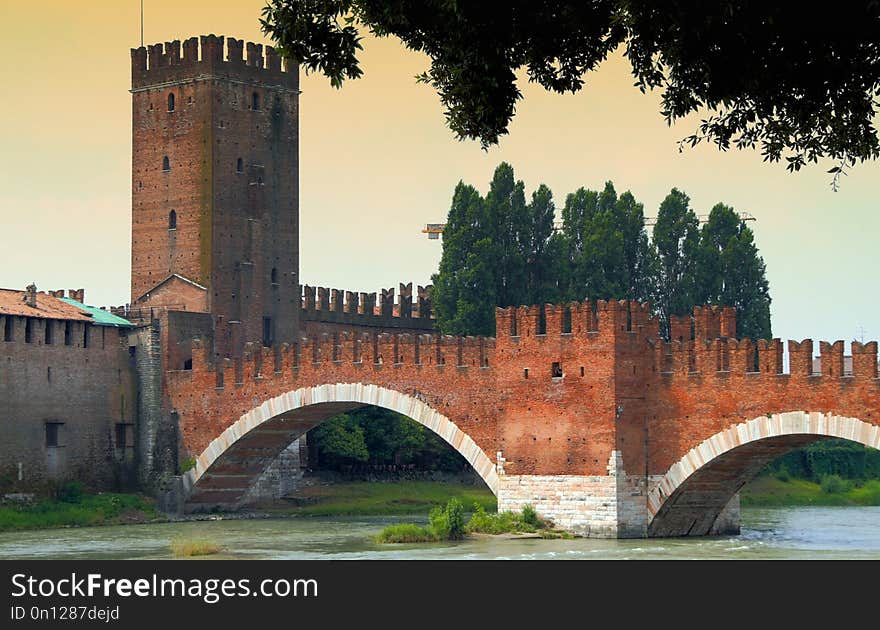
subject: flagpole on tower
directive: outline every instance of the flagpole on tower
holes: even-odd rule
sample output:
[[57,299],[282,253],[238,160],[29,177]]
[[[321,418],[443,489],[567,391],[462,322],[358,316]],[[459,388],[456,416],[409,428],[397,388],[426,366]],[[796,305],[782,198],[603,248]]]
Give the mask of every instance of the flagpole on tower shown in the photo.
[[141,47],[145,46],[144,45],[144,29],[143,31],[144,25],[144,9],[143,0],[140,0],[140,27],[141,43]]

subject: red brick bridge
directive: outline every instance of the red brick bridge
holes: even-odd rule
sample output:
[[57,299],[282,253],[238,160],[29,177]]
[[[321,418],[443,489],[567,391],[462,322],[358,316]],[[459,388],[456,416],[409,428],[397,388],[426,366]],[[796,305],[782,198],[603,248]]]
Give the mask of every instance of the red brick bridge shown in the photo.
[[789,371],[783,372],[783,342],[736,339],[733,308],[695,308],[692,317],[672,318],[670,342],[661,341],[647,303],[600,301],[554,306],[497,309],[497,338],[365,333],[356,329],[316,334],[296,344],[266,347],[248,345],[240,359],[214,361],[208,348],[193,341],[192,369],[165,372],[166,402],[177,419],[183,447],[198,462],[183,478],[188,510],[239,506],[256,478],[298,436],[338,413],[371,404],[402,413],[436,432],[465,457],[499,499],[499,509],[518,509],[527,502],[562,527],[583,535],[610,537],[675,536],[738,532],[740,488],[770,461],[790,450],[827,437],[839,437],[880,449],[880,386],[877,343],[851,343],[851,371],[844,371],[844,342],[818,343],[821,371],[814,373],[814,342],[788,342]]

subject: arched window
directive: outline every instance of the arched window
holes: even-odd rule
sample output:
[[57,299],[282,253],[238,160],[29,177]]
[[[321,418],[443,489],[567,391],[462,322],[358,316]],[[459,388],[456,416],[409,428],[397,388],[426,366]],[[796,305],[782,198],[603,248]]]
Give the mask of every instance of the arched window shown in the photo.
[[272,268],[270,276],[271,283],[273,284],[277,284],[278,282],[278,273],[277,268]]
[[255,110],[259,110],[260,108],[260,97],[259,93],[255,92],[252,95],[252,109]]
[[173,112],[175,109],[175,97],[174,93],[169,93],[168,98],[168,112]]
[[241,173],[243,172],[243,162],[242,158],[238,158],[236,164],[236,172]]
[[168,156],[164,156],[162,162],[162,170],[165,171],[170,171],[170,161]]
[[176,230],[177,226],[177,218],[176,211],[172,209],[169,214],[168,225],[168,230]]

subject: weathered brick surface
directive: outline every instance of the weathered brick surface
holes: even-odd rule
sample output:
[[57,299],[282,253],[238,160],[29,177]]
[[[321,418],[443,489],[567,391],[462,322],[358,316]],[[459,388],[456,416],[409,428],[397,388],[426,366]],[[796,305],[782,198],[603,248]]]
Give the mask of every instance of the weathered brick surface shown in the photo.
[[[0,478],[6,491],[44,491],[51,486],[75,478],[96,489],[109,489],[133,484],[135,460],[132,440],[126,448],[117,448],[116,423],[134,423],[136,418],[137,381],[127,348],[127,334],[115,328],[101,327],[82,322],[19,317],[10,317],[13,341],[0,341],[0,451]],[[63,423],[58,432],[58,446],[47,446],[46,423]],[[53,326],[52,344],[46,344],[45,328]],[[25,341],[25,328],[30,319],[31,343]],[[70,327],[70,345],[65,345],[65,325]],[[0,331],[6,331],[6,317],[0,316]],[[88,331],[88,347],[84,347],[86,327]]]

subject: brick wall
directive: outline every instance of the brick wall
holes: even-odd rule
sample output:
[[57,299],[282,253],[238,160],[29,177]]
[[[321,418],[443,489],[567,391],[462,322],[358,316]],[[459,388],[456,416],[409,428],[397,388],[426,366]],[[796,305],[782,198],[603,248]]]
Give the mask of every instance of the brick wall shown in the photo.
[[[107,489],[127,486],[134,482],[137,381],[129,356],[125,333],[115,328],[95,326],[87,323],[11,316],[13,341],[0,341],[0,430],[4,436],[0,443],[0,478],[7,491],[42,491],[67,480],[76,479],[95,489]],[[46,344],[46,325],[53,327],[52,344]],[[26,342],[27,321],[31,327],[31,343]],[[69,325],[69,346],[65,344],[65,325]],[[0,316],[0,330],[5,330],[6,317]],[[56,426],[47,430],[47,423]]]

